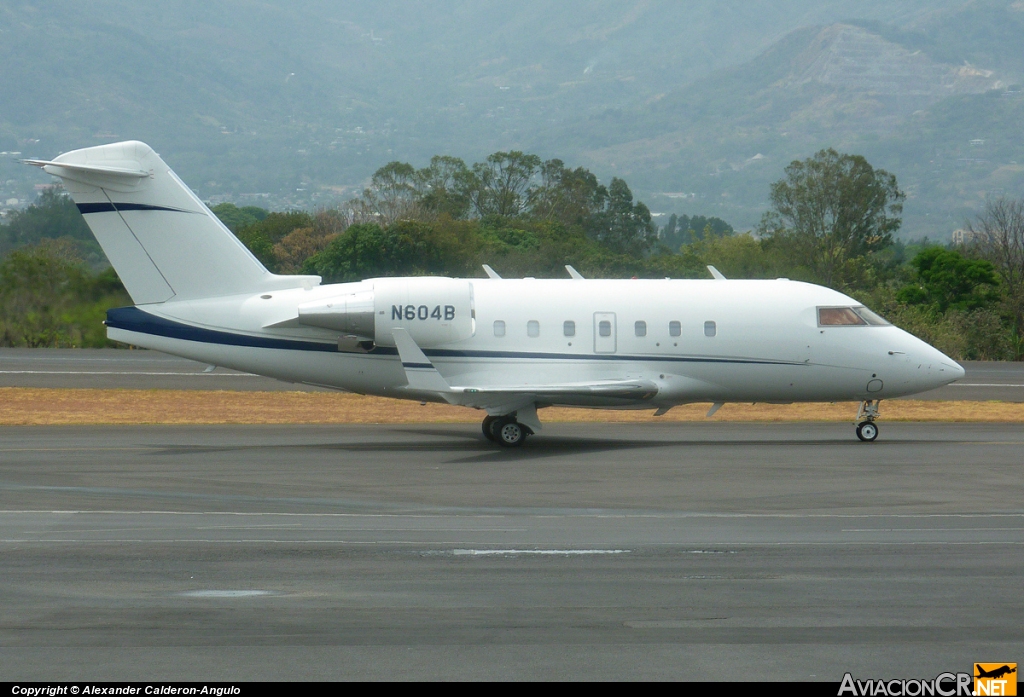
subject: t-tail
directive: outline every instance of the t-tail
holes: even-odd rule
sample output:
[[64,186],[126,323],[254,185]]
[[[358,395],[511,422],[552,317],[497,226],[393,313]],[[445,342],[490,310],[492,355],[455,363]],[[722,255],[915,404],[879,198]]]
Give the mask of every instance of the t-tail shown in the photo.
[[38,166],[48,173],[60,177],[136,305],[222,296],[317,285],[321,278],[314,276],[282,276],[271,273],[176,175],[149,146],[136,140],[70,151],[52,161],[26,160],[27,164]]

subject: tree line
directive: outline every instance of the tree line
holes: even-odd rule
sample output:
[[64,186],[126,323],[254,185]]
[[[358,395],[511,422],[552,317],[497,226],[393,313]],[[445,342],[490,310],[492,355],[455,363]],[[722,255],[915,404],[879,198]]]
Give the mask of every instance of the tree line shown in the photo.
[[[673,214],[660,228],[621,178],[604,185],[586,169],[516,151],[499,152],[472,166],[455,157],[437,155],[423,168],[392,161],[376,171],[363,193],[340,206],[316,211],[271,212],[255,206],[216,205],[212,210],[272,272],[318,274],[328,283],[391,275],[480,276],[485,262],[506,276],[564,277],[564,264],[571,264],[588,277],[706,278],[709,263],[731,278],[786,278],[821,283],[852,295],[897,324],[959,359],[1023,359],[1024,351],[1024,202],[994,199],[966,228],[966,244],[958,246],[896,240],[905,195],[892,174],[872,167],[863,157],[829,149],[790,164],[770,190],[770,207],[756,229],[739,234],[721,218]],[[100,306],[131,303],[110,270],[102,271],[102,256],[72,202],[54,190],[0,227],[0,343],[10,346],[103,345]]]

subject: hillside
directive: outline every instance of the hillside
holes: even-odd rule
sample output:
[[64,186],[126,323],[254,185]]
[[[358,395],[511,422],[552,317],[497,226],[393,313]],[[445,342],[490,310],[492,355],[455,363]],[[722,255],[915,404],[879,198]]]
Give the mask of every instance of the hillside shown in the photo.
[[[64,150],[125,138],[148,140],[204,198],[265,205],[310,207],[350,195],[379,165],[396,158],[422,164],[433,154],[449,153],[475,161],[496,150],[518,148],[592,167],[602,179],[625,175],[645,201],[661,191],[690,197],[652,199],[655,210],[697,212],[698,205],[743,227],[756,219],[767,188],[788,160],[827,144],[881,153],[902,181],[914,176],[915,195],[932,197],[922,148],[952,141],[979,118],[961,119],[992,86],[1014,84],[1021,72],[1021,2],[955,2],[951,0],[867,0],[855,6],[833,0],[642,2],[569,0],[555,5],[535,0],[512,4],[495,0],[363,3],[316,0],[299,4],[232,0],[217,4],[170,0],[156,5],[119,0],[45,1],[0,3],[0,150],[45,158]],[[998,181],[1014,190],[1014,165],[972,149],[949,160],[990,160],[990,170],[969,162],[949,186],[970,196]],[[0,157],[0,203],[11,197],[28,201],[46,177]],[[987,101],[981,121],[991,126],[991,135],[966,134],[991,146],[1018,117],[1014,99]]]
[[[947,62],[953,54],[949,45],[923,50],[922,30],[902,32],[866,25],[842,23],[796,30],[750,62],[693,83],[644,108],[608,116],[595,123],[607,141],[600,147],[586,149],[585,163],[597,170],[609,170],[627,178],[648,195],[653,210],[685,210],[721,216],[741,228],[754,226],[766,204],[769,183],[778,178],[786,164],[826,146],[863,154],[874,164],[896,174],[909,195],[905,210],[904,236],[947,237],[988,195],[1024,195],[1024,143],[1018,127],[1024,120],[1024,66],[1019,55],[987,64]],[[1002,41],[1024,42],[1024,2],[1007,8],[998,25]],[[937,25],[958,22],[968,31],[991,19],[961,12],[931,17]]]

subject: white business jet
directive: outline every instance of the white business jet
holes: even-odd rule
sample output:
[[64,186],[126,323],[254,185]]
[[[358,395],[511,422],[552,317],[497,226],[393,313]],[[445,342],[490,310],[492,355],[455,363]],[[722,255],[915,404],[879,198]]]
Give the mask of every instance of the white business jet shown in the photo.
[[864,442],[877,438],[878,400],[934,389],[964,376],[964,369],[941,352],[894,326],[848,296],[820,286],[786,280],[727,280],[710,266],[714,280],[587,280],[570,267],[567,280],[503,279],[487,266],[487,279],[421,277],[368,279],[357,283],[321,285],[321,277],[271,274],[146,144],[140,142],[123,142],[68,152],[51,161],[27,161],[61,178],[136,305],[108,311],[106,322],[110,339],[208,363],[294,382],[403,399],[442,402],[484,410],[483,434],[502,446],[515,447],[541,428],[537,409],[553,405],[614,409],[649,409],[660,415],[680,403],[711,402],[709,416],[725,402],[795,403],[851,400],[861,402],[855,433]]

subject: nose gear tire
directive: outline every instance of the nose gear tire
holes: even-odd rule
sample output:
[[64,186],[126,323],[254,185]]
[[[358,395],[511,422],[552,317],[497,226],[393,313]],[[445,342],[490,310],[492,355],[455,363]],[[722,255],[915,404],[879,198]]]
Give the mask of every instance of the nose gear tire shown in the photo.
[[856,428],[857,437],[862,441],[869,442],[876,440],[878,433],[878,428],[876,424],[870,421],[866,421],[858,424]]

